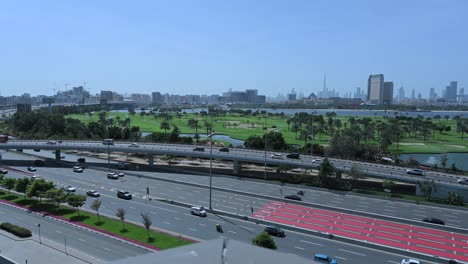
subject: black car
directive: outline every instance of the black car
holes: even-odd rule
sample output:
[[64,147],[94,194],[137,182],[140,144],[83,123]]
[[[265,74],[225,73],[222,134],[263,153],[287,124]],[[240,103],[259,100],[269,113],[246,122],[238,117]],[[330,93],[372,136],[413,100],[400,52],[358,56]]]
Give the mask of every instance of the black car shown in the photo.
[[443,225],[445,225],[445,222],[444,221],[437,218],[423,218],[422,221],[424,222],[436,224]]
[[127,191],[125,191],[119,190],[117,193],[117,197],[120,198],[129,200],[132,199],[132,194]]
[[274,226],[267,226],[264,231],[273,236],[284,237],[285,237],[285,232],[283,230],[278,227]]
[[229,148],[225,147],[221,148],[218,150],[221,152],[229,152]]
[[192,151],[198,151],[203,152],[206,150],[202,147],[196,147],[192,149],[194,150]]
[[286,155],[287,158],[298,159],[300,158],[300,154],[298,153],[290,153]]
[[77,162],[81,163],[85,163],[86,161],[86,159],[84,158],[79,158],[78,157]]
[[302,199],[300,196],[296,195],[292,194],[294,195],[287,195],[283,197],[286,199],[301,201]]
[[100,195],[100,193],[94,190],[88,190],[86,193],[87,196],[94,197],[99,197]]

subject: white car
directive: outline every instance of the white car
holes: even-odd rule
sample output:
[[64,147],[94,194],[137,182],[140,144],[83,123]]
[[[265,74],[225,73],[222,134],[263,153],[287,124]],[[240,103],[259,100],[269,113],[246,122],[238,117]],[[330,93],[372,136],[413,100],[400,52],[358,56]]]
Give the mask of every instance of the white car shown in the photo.
[[139,144],[135,143],[131,143],[128,147],[132,147],[137,148],[139,147]]
[[190,210],[192,215],[196,215],[205,217],[206,215],[207,217],[207,213],[206,210],[202,207],[195,206],[190,208],[192,209]]
[[272,159],[283,159],[282,154],[278,153],[276,153],[270,156]]
[[47,141],[46,144],[51,145],[55,145],[56,143],[56,141]]
[[314,160],[313,158],[312,163],[322,163],[323,160],[319,158],[315,159]]
[[110,179],[118,179],[119,177],[117,173],[113,172],[109,172],[107,175],[107,178]]
[[464,185],[468,185],[468,179],[459,179],[458,178],[457,183]]
[[5,174],[9,173],[8,172],[8,170],[4,168],[0,168],[0,173]]
[[35,175],[34,175],[32,176],[31,177],[32,180],[40,179],[40,177]]
[[420,264],[420,261],[412,259],[403,259],[401,262],[401,264]]
[[424,171],[423,171],[419,169],[407,169],[406,172],[407,174],[414,175],[423,176],[425,175]]
[[75,192],[76,190],[76,188],[70,185],[68,185],[64,187],[65,191],[70,192]]
[[74,172],[81,173],[83,172],[83,168],[79,166],[74,166],[73,169]]
[[124,173],[122,172],[118,172],[117,175],[119,177],[124,177]]

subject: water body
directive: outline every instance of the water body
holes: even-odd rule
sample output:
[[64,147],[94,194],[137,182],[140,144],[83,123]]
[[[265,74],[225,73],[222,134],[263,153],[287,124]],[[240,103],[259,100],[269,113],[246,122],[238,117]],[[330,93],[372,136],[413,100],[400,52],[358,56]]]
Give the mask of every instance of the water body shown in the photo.
[[[418,161],[422,164],[430,166],[437,164],[438,168],[443,166],[439,163],[443,154],[400,154],[400,159],[404,160],[408,160],[412,158]],[[451,168],[452,164],[455,164],[456,167],[465,171],[468,171],[468,153],[447,153],[447,157],[448,159],[446,165],[447,168]]]
[[[434,116],[438,115],[443,119],[446,115],[452,118],[455,116],[459,115],[463,117],[468,117],[468,111],[430,111],[426,112],[422,111],[415,111],[375,110],[364,110],[342,109],[283,109],[261,108],[241,108],[242,110],[263,111],[263,110],[273,114],[278,113],[283,113],[286,115],[294,115],[295,113],[304,112],[311,114],[320,114],[324,115],[328,112],[334,112],[338,116],[372,117],[377,116],[384,116],[393,117],[397,115],[413,117],[420,115],[424,117],[429,117],[433,118]],[[208,108],[192,108],[188,109],[183,109],[184,112],[189,113],[198,113],[202,111],[208,111]],[[127,110],[114,110],[113,112],[129,113]],[[138,113],[142,111],[139,108],[134,110]],[[144,111],[149,112],[149,109]]]

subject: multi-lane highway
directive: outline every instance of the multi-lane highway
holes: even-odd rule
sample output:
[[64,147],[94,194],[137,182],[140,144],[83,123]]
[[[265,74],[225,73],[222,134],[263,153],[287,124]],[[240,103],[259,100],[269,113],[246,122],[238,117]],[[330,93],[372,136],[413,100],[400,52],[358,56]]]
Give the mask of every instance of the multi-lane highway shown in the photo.
[[[148,154],[163,155],[172,155],[198,157],[207,158],[212,157],[218,159],[231,160],[245,162],[265,163],[276,165],[283,164],[287,164],[291,166],[309,169],[318,167],[319,163],[312,162],[316,157],[304,155],[299,159],[292,159],[286,158],[286,153],[282,154],[281,158],[271,158],[272,152],[268,152],[237,148],[231,148],[229,152],[220,152],[218,147],[213,147],[213,151],[194,151],[192,145],[160,144],[140,144],[136,147],[128,142],[117,142],[112,145],[105,145],[101,142],[91,141],[43,141],[21,140],[10,140],[9,142],[0,144],[0,149],[31,149],[54,150],[74,150],[110,152],[136,152]],[[350,170],[353,165],[359,165],[361,171],[364,175],[383,178],[391,178],[403,181],[416,182],[423,178],[420,176],[412,176],[407,174],[405,168],[394,166],[363,162],[358,162],[339,159],[331,159],[334,165],[337,170],[346,172]],[[424,178],[439,181],[456,185],[456,181],[460,176],[444,173],[427,171]]]
[[85,230],[76,226],[31,212],[21,209],[0,203],[0,222],[9,222],[32,230],[34,234],[38,235],[39,231],[38,225],[40,225],[41,235],[41,242],[64,251],[66,242],[69,253],[73,254],[74,250],[82,253],[85,252],[90,258],[99,262],[110,261],[123,258],[130,256],[134,256],[149,253],[150,251],[119,240],[114,239],[97,233]]
[[[136,221],[140,221],[139,212],[149,211],[156,220],[152,221],[155,226],[195,237],[201,239],[209,239],[220,236],[214,229],[214,223],[221,223],[225,230],[224,236],[248,242],[254,236],[261,231],[263,227],[255,224],[216,216],[211,214],[206,218],[202,218],[191,216],[187,209],[159,202],[154,199],[150,201],[144,199],[146,187],[150,187],[150,195],[155,198],[166,198],[196,205],[208,205],[207,177],[171,174],[142,172],[127,172],[126,176],[117,180],[107,180],[105,171],[88,169],[83,173],[73,173],[71,168],[54,168],[40,167],[35,175],[56,181],[58,185],[73,184],[81,194],[88,189],[98,189],[102,194],[103,205],[101,211],[113,215],[118,207],[123,207],[128,211],[127,218]],[[274,238],[282,251],[311,258],[316,252],[323,252],[349,263],[357,263],[378,262],[399,263],[402,257],[373,250],[335,242],[332,240],[319,238],[293,232],[287,232],[287,238]],[[258,212],[271,202],[271,199],[235,194],[224,191],[213,191],[213,208],[243,214],[250,214],[250,207],[254,207],[255,211]],[[259,182],[243,181],[232,178],[220,177],[214,177],[213,182],[214,186],[235,189],[242,189],[248,192],[261,193],[271,196],[280,196],[282,187],[284,194],[296,191],[298,187],[282,186]],[[125,189],[135,194],[135,198],[129,202],[115,198],[116,189]],[[326,191],[315,191],[307,190],[304,198],[312,200],[321,196]],[[20,172],[11,171],[9,176],[18,177],[24,177],[25,167],[16,167]],[[158,180],[157,177],[174,180],[178,179],[182,183],[176,183]],[[206,187],[190,186],[186,183],[197,181]],[[366,202],[374,200],[361,197],[355,198]],[[7,155],[16,155],[10,151]],[[149,176],[157,178],[144,178],[144,176]],[[454,216],[458,213],[464,213],[456,210]],[[343,201],[347,198],[342,196]]]

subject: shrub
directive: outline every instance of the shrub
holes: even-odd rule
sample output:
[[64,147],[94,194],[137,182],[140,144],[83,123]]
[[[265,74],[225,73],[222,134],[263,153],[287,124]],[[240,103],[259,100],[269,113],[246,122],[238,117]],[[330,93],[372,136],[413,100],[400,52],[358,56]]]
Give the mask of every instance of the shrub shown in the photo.
[[22,238],[31,237],[32,235],[31,230],[6,222],[0,224],[0,229],[4,230],[17,236]]

